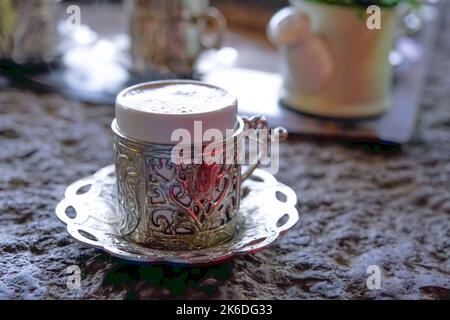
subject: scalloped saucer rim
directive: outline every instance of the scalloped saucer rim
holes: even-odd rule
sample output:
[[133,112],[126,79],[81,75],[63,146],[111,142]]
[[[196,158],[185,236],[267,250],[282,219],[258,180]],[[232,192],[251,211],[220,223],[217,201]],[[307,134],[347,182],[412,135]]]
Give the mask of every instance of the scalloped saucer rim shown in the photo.
[[119,234],[117,226],[120,219],[115,204],[115,177],[114,164],[98,170],[94,175],[77,180],[66,188],[64,199],[60,201],[55,210],[58,219],[67,225],[67,230],[71,236],[83,244],[100,249],[116,257],[130,261],[157,264],[203,265],[220,263],[235,256],[256,253],[268,247],[283,233],[294,226],[299,221],[299,213],[296,208],[297,196],[292,189],[277,181],[275,177],[261,169],[257,169],[250,178],[243,182],[241,205],[236,217],[237,221],[237,227],[234,237],[229,241],[219,245],[203,249],[188,251],[179,251],[159,250],[145,247],[130,241]]

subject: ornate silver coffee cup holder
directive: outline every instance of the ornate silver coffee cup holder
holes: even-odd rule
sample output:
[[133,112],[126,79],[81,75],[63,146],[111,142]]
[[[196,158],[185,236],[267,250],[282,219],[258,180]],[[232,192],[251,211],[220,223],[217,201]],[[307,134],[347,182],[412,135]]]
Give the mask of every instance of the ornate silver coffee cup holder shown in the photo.
[[56,216],[67,225],[67,232],[77,240],[87,245],[101,249],[117,257],[127,260],[150,263],[169,263],[189,265],[200,265],[223,261],[234,256],[256,252],[270,245],[284,232],[296,224],[299,218],[299,214],[296,208],[297,198],[293,190],[277,181],[272,175],[260,169],[255,170],[250,178],[243,182],[242,187],[241,205],[236,217],[237,221],[236,231],[232,239],[225,243],[211,247],[196,250],[182,251],[157,250],[134,243],[121,235],[119,231],[120,215],[117,205],[115,166],[111,165],[100,170],[92,176],[81,179],[70,185],[65,192],[65,198],[56,206]]

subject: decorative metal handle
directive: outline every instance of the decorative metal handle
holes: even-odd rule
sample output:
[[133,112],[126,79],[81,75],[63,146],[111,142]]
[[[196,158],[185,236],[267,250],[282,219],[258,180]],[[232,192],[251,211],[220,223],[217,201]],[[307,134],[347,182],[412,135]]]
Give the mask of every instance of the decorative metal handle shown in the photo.
[[209,21],[216,25],[216,37],[213,39],[208,41],[207,42],[205,36],[202,40],[202,46],[206,49],[216,48],[217,49],[221,47],[225,33],[227,29],[227,23],[225,18],[222,14],[217,8],[213,7],[209,7],[206,11],[201,17],[207,22]]
[[[260,164],[263,157],[267,152],[260,151],[268,148],[268,143],[277,140],[281,142],[286,140],[288,136],[288,132],[285,128],[281,127],[277,127],[270,130],[271,134],[261,136],[268,138],[265,140],[258,139],[258,155],[255,163],[249,166],[241,175],[241,181],[243,181],[250,177],[252,174]],[[268,121],[262,116],[255,116],[250,118],[242,117],[245,125],[245,130],[250,129],[255,129],[259,138],[261,135],[259,131],[263,129],[269,130]]]

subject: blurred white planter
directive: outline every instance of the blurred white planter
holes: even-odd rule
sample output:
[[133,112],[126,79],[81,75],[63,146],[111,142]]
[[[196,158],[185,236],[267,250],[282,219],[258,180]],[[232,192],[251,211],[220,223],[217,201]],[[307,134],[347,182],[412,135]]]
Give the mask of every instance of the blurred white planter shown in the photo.
[[279,98],[287,105],[299,111],[323,116],[347,118],[358,118],[378,115],[388,109],[390,105],[389,97],[392,73],[388,58],[393,42],[395,22],[395,9],[381,9],[381,29],[370,30],[366,24],[367,16],[364,9],[361,15],[357,8],[309,2],[304,0],[291,0],[291,6],[281,10],[272,17],[268,27],[268,37],[279,49],[282,59],[282,68],[283,84]]

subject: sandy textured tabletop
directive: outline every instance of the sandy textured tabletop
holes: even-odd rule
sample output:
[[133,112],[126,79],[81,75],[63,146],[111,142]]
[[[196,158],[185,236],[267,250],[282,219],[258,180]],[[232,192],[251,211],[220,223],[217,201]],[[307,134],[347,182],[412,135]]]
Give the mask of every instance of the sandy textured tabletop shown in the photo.
[[[330,141],[292,137],[282,148],[282,168],[276,178],[294,189],[299,197],[303,215],[301,221],[271,248],[255,255],[239,258],[218,266],[197,268],[132,265],[95,250],[86,248],[72,240],[54,214],[54,209],[68,184],[112,162],[112,135],[109,127],[113,116],[113,108],[81,104],[55,95],[37,95],[27,91],[5,88],[0,92],[0,292],[0,298],[261,298],[450,298],[450,292],[450,51],[450,11],[434,45],[426,83],[419,123],[413,139],[399,151],[381,152]],[[367,267],[378,264],[382,271],[381,290],[369,290],[366,285]],[[81,288],[72,290],[67,287],[67,268],[73,265],[79,266],[81,273]]]

